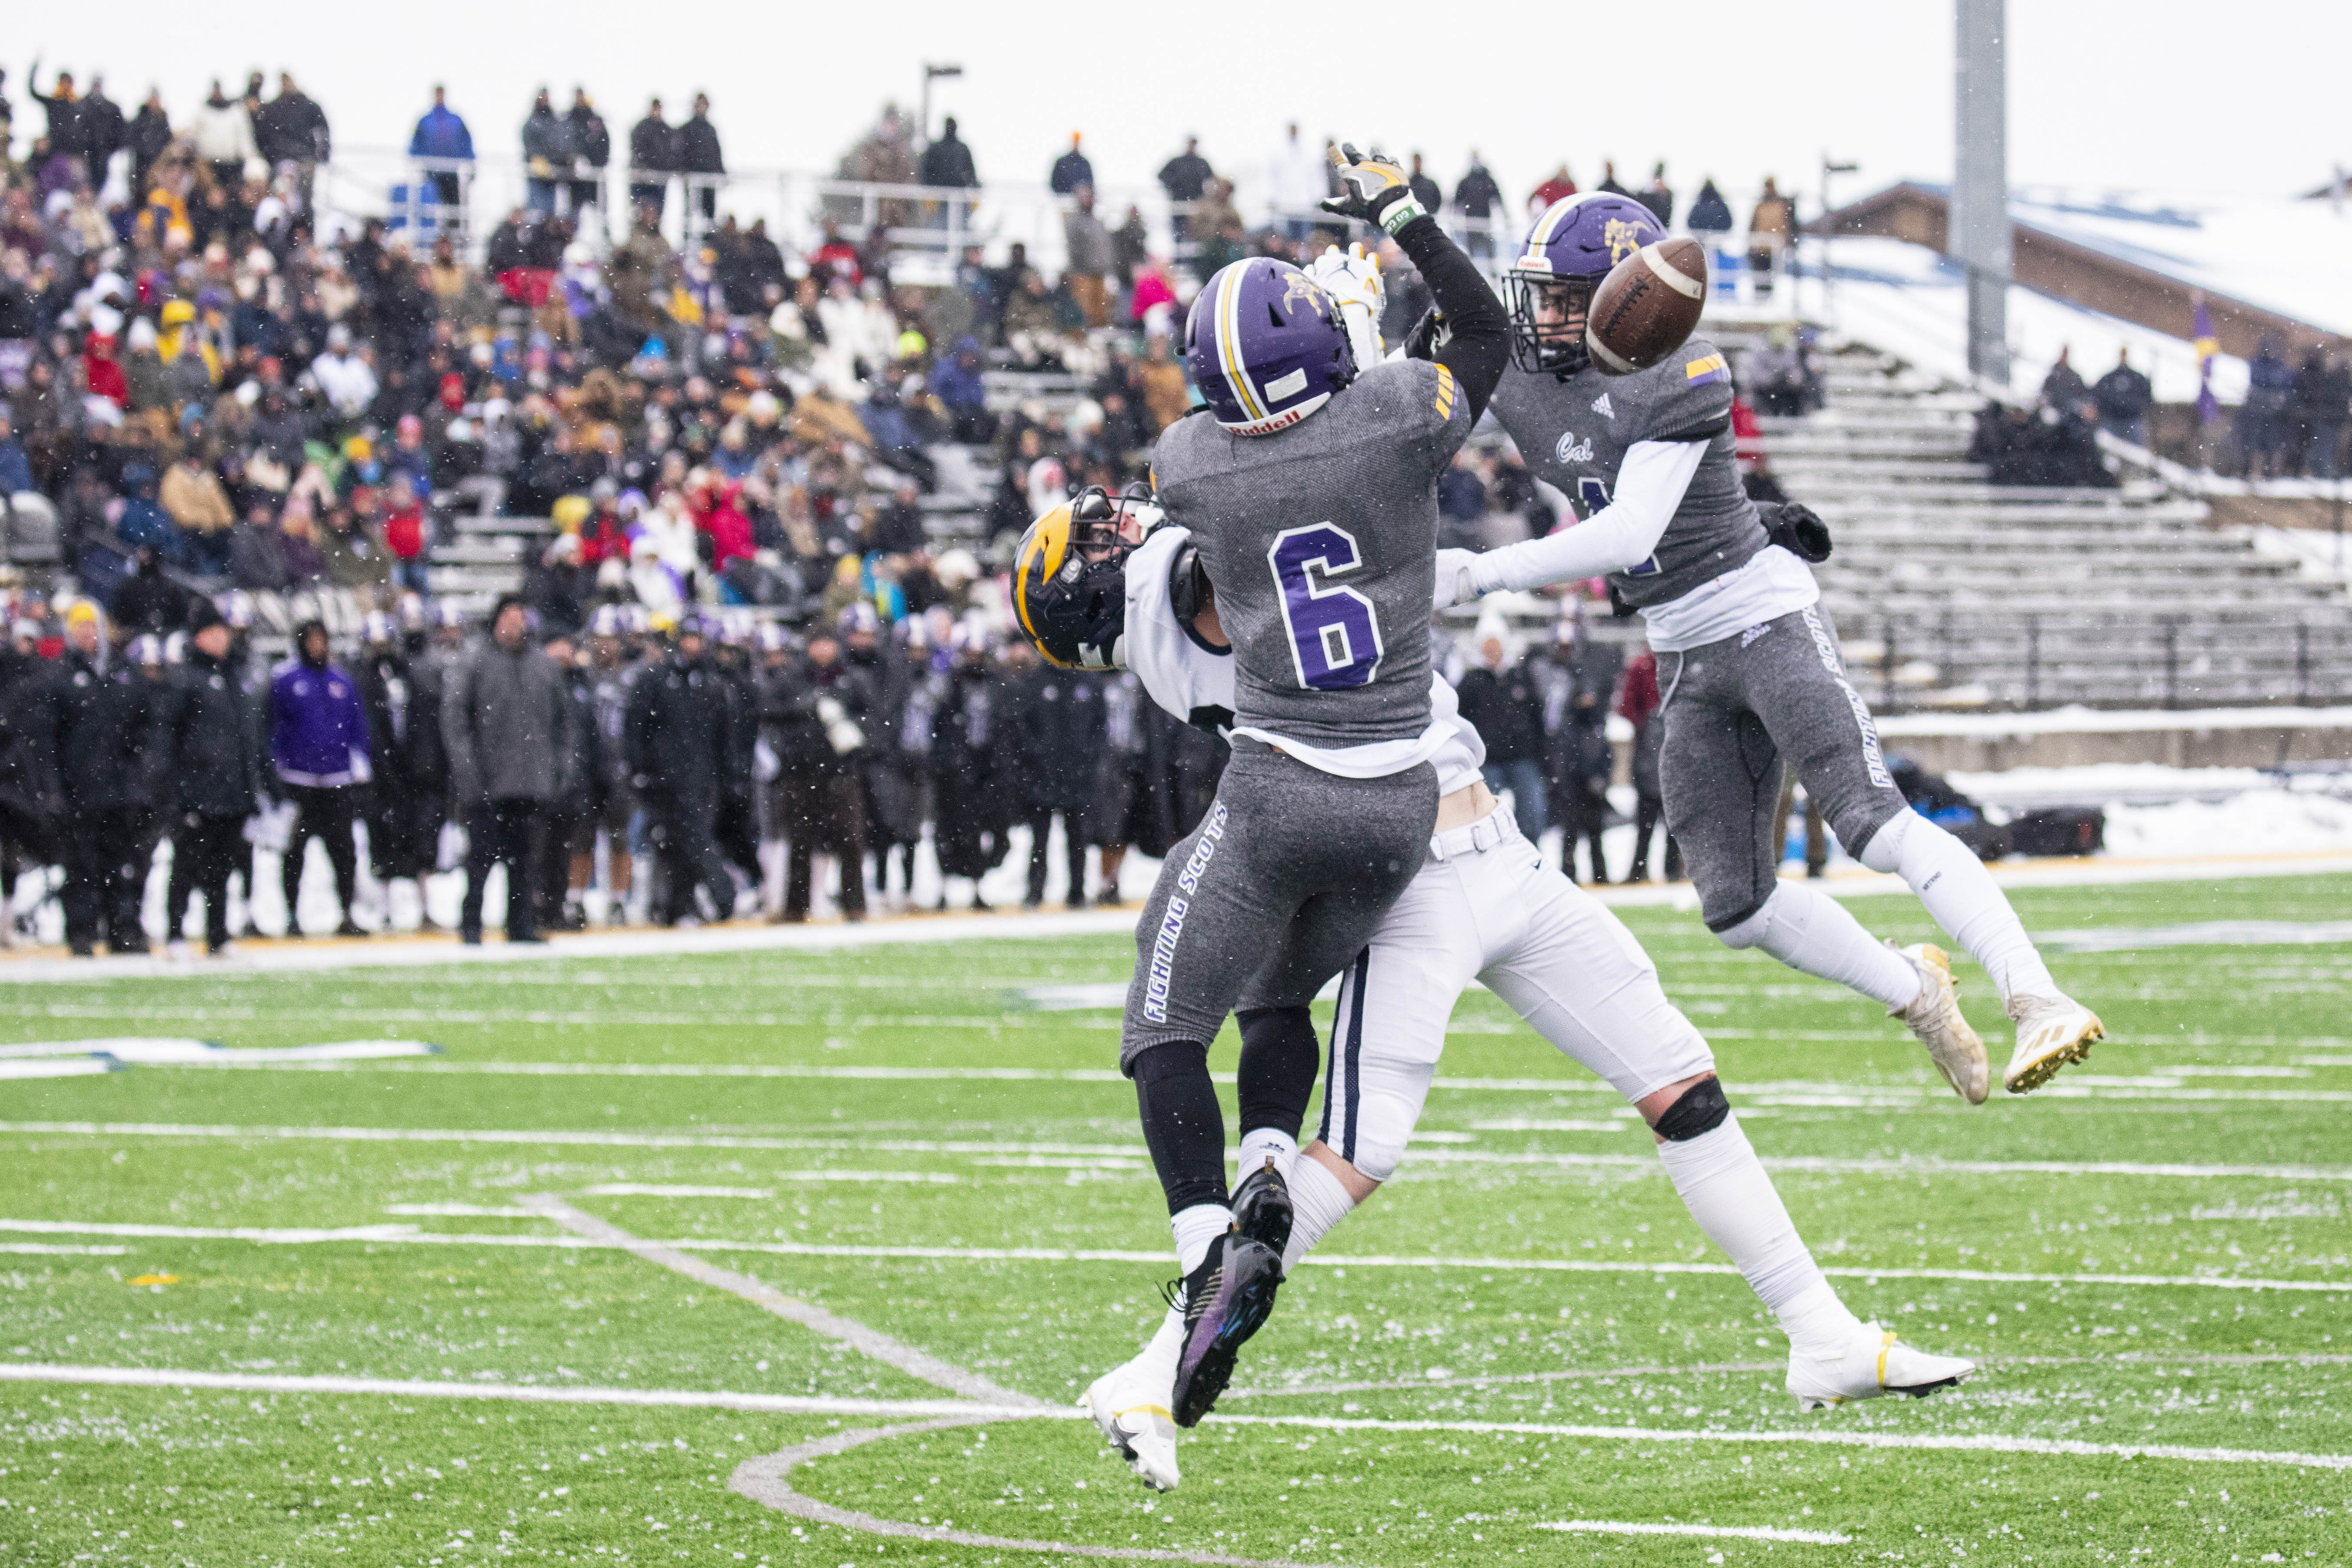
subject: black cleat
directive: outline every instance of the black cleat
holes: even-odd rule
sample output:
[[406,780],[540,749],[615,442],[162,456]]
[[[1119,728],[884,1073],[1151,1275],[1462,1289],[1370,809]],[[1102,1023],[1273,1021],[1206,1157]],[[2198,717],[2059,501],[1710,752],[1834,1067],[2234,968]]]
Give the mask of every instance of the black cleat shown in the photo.
[[1233,1229],[1213,1240],[1202,1264],[1179,1284],[1169,1287],[1171,1297],[1180,1287],[1184,1296],[1185,1332],[1171,1394],[1171,1417],[1180,1428],[1196,1426],[1228,1384],[1240,1347],[1262,1326],[1270,1312],[1281,1278],[1281,1253]]
[[1295,1213],[1291,1196],[1272,1156],[1267,1157],[1260,1170],[1250,1173],[1234,1189],[1230,1205],[1239,1234],[1272,1248],[1278,1259],[1285,1252],[1293,1228]]

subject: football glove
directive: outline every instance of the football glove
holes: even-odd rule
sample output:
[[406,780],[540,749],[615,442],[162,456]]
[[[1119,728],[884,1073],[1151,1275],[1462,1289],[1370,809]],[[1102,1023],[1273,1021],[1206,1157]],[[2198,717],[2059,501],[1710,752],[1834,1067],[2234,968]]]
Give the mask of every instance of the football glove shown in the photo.
[[1432,304],[1407,331],[1402,347],[1403,355],[1408,359],[1433,360],[1436,353],[1445,346],[1450,335],[1448,327],[1436,307]]
[[1331,154],[1342,191],[1319,204],[1325,211],[1377,225],[1392,236],[1416,217],[1425,216],[1424,210],[1412,195],[1405,170],[1375,150],[1370,155],[1360,153],[1351,143],[1344,143]]
[[1810,563],[1818,564],[1831,558],[1832,542],[1828,525],[1809,508],[1799,502],[1760,505],[1758,512],[1770,541]]
[[1360,371],[1378,363],[1384,355],[1378,327],[1384,309],[1384,289],[1376,255],[1367,253],[1360,244],[1351,243],[1346,252],[1330,246],[1307,268],[1310,277],[1332,300],[1340,311]]

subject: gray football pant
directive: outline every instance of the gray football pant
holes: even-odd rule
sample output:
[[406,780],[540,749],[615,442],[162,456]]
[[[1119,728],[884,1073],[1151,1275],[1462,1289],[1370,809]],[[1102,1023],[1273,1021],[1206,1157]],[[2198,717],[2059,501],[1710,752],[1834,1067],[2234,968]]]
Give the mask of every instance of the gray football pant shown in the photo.
[[1304,1005],[1363,949],[1427,857],[1438,801],[1435,771],[1425,763],[1386,777],[1359,780],[1330,775],[1243,737],[1236,744],[1209,811],[1194,832],[1169,853],[1137,929],[1138,963],[1126,1005],[1120,1061],[1129,1074],[1139,1053],[1173,1041],[1207,1045],[1244,995],[1251,1006]]
[[1908,803],[1892,780],[1868,707],[1845,676],[1833,628],[1816,605],[1697,648],[1658,655],[1665,734],[1661,757],[1661,784],[1667,824],[1691,874],[1707,928],[1718,933],[1754,915],[1774,890],[1780,847],[1774,829],[1784,757],[1847,851],[1855,855]]

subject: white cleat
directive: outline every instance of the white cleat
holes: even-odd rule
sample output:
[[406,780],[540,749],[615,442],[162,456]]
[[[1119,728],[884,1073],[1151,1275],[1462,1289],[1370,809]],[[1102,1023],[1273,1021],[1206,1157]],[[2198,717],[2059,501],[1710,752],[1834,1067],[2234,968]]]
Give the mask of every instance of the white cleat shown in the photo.
[[1960,1012],[1948,953],[1936,946],[1921,943],[1895,950],[1916,968],[1921,984],[1917,995],[1903,1007],[1888,1009],[1890,1016],[1900,1018],[1927,1049],[1933,1061],[1953,1089],[1971,1105],[1981,1105],[1989,1095],[1989,1063],[1983,1042]]
[[2026,1094],[2049,1081],[2063,1066],[2084,1059],[2091,1047],[2105,1037],[2105,1027],[2098,1016],[2069,997],[2015,994],[2008,999],[2006,1012],[2016,1026],[2015,1051],[2004,1075],[2004,1087],[2012,1094]]
[[1171,1392],[1164,1383],[1157,1388],[1149,1387],[1137,1360],[1097,1377],[1079,1401],[1079,1407],[1093,1418],[1108,1447],[1118,1452],[1140,1479],[1159,1491],[1173,1491],[1180,1482],[1175,1427],[1169,1404]]
[[1803,1412],[1846,1403],[1898,1393],[1923,1398],[1941,1388],[1955,1386],[1973,1376],[1978,1368],[1969,1360],[1929,1354],[1900,1342],[1895,1333],[1868,1322],[1857,1325],[1853,1340],[1841,1354],[1819,1358],[1801,1356],[1792,1350],[1785,1384]]

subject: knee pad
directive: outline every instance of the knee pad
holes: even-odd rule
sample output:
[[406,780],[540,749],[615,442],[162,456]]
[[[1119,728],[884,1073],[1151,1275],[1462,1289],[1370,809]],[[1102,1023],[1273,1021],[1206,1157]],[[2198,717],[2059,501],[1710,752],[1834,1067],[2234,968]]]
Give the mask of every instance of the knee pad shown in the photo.
[[1663,1113],[1654,1125],[1654,1131],[1669,1142],[1685,1142],[1715,1130],[1729,1116],[1730,1107],[1718,1078],[1710,1075],[1687,1090]]
[[1412,1123],[1412,1109],[1399,1100],[1379,1093],[1364,1093],[1359,1100],[1359,1124],[1349,1152],[1342,1155],[1354,1169],[1369,1180],[1385,1184],[1392,1178],[1405,1152]]

